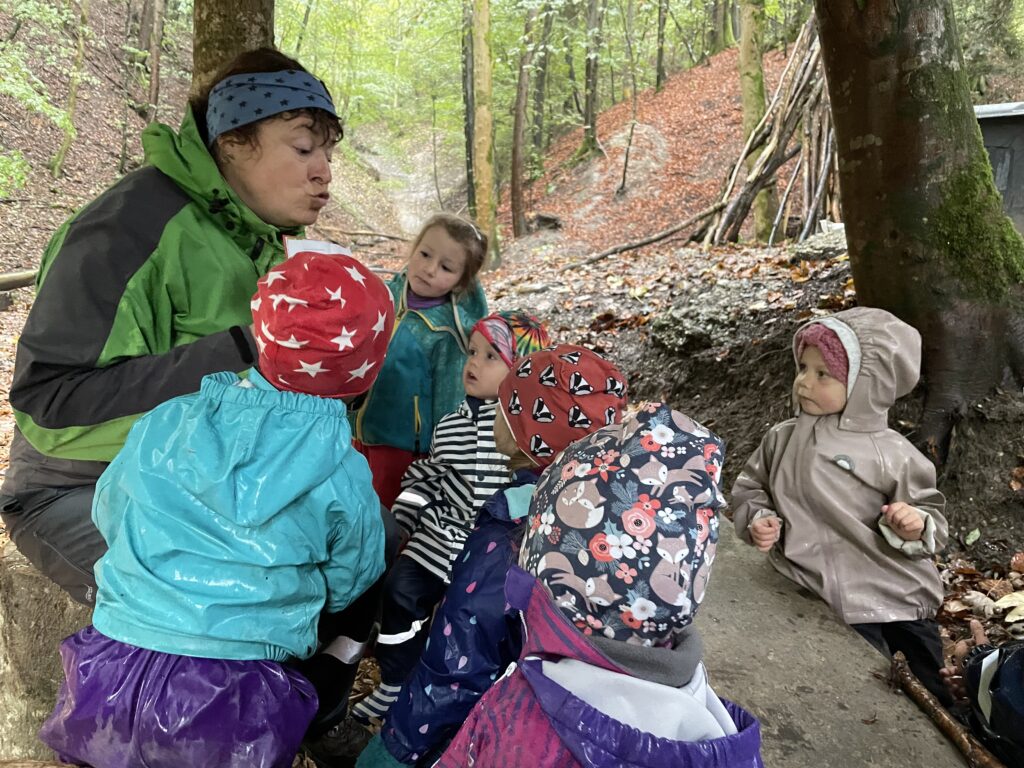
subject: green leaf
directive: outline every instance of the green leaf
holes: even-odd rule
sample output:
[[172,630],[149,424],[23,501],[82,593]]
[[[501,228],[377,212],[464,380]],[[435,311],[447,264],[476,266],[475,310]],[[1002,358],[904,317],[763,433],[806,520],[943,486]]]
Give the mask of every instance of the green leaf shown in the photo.
[[979,528],[975,528],[967,534],[965,539],[965,543],[968,547],[973,544],[979,540],[981,534]]

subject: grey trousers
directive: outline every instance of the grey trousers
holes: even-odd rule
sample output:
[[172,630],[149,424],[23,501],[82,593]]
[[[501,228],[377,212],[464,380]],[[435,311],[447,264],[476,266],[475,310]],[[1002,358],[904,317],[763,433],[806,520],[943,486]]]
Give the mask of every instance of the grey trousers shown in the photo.
[[95,484],[77,487],[35,489],[12,496],[0,496],[0,515],[15,546],[37,569],[63,589],[77,602],[90,606],[95,604],[96,583],[93,568],[96,562],[107,550],[106,543],[92,522],[91,515]]

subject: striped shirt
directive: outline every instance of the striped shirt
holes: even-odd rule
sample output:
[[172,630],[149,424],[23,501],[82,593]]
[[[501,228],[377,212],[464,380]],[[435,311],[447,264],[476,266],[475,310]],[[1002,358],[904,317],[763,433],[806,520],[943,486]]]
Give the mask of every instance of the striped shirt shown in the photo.
[[402,554],[412,558],[447,584],[454,560],[462,548],[480,509],[488,498],[508,484],[510,477],[506,457],[496,450],[493,431],[497,402],[467,397],[456,411],[443,417],[435,428],[429,456],[411,464],[402,480],[402,490],[392,510],[398,523],[411,537]]

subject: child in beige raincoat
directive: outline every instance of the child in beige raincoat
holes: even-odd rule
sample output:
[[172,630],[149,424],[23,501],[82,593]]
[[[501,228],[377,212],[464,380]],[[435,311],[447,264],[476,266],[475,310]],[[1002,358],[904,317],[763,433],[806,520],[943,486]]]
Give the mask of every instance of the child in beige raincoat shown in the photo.
[[886,414],[896,399],[912,391],[919,377],[921,338],[916,330],[884,310],[858,307],[801,326],[793,341],[798,370],[793,390],[797,416],[771,427],[732,488],[735,527],[740,538],[768,553],[770,562],[784,575],[820,596],[845,621],[882,653],[904,652],[915,675],[944,703],[952,703],[938,673],[943,664],[942,645],[934,617],[944,592],[932,556],[946,544],[945,499],[936,487],[934,465],[907,440],[888,426]]

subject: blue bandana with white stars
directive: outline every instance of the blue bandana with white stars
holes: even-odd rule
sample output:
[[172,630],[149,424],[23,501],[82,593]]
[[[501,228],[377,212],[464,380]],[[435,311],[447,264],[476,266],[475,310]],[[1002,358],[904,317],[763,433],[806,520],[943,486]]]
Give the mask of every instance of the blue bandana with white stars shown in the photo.
[[335,107],[327,90],[322,82],[307,72],[295,70],[283,70],[275,72],[242,74],[229,77],[216,84],[210,93],[207,110],[208,146],[212,146],[218,136],[232,130],[284,112],[305,109],[321,109],[336,117]]

